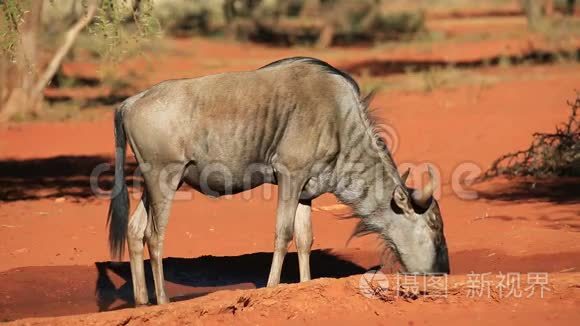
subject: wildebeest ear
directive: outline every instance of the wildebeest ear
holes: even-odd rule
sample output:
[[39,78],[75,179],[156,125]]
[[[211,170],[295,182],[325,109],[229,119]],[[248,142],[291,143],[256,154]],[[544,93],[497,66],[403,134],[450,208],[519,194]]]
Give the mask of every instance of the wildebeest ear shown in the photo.
[[405,214],[409,214],[413,212],[413,210],[408,193],[403,187],[403,186],[398,185],[394,190],[393,195],[393,200],[396,206],[402,210]]

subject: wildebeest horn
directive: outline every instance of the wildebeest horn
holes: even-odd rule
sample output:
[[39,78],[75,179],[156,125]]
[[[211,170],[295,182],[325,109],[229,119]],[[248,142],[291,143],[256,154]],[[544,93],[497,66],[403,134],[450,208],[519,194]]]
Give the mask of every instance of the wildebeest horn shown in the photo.
[[405,185],[407,179],[410,173],[410,168],[408,168],[401,176],[402,184]]
[[430,165],[428,167],[429,180],[422,190],[418,191],[414,191],[412,194],[413,201],[418,205],[425,208],[429,205],[431,197],[433,196],[434,190],[436,186],[434,181],[435,177],[434,178],[434,173]]

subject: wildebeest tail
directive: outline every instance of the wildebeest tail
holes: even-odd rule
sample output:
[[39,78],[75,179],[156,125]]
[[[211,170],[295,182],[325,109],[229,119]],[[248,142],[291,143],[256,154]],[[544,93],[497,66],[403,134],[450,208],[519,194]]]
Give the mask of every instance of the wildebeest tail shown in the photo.
[[120,260],[123,256],[127,234],[129,214],[129,198],[127,186],[125,182],[124,167],[126,152],[126,136],[123,124],[123,110],[124,104],[115,110],[114,121],[115,143],[116,152],[115,157],[115,167],[114,186],[112,192],[108,216],[109,236],[109,243],[110,253],[113,260],[117,259]]

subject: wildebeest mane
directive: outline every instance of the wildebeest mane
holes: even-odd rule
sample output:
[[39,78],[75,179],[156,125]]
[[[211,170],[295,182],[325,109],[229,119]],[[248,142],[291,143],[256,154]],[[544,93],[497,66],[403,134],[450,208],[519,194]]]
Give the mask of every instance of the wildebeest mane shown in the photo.
[[337,75],[345,79],[356,91],[357,95],[361,96],[360,95],[360,88],[358,84],[351,76],[344,72],[321,60],[315,58],[298,56],[299,57],[294,57],[277,60],[262,67],[258,69],[270,68],[282,65],[287,64],[293,63],[298,61],[304,63],[318,66],[322,68],[324,72],[331,74]]

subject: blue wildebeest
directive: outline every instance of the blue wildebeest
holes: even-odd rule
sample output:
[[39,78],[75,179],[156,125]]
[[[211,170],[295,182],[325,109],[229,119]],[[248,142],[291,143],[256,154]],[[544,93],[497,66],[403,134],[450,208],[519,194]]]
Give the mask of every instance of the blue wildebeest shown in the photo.
[[[265,183],[278,184],[278,192],[274,252],[267,286],[279,284],[282,265],[289,243],[294,235],[299,259],[300,281],[310,280],[309,258],[312,241],[311,218],[311,200],[324,193],[332,193],[351,207],[360,220],[353,234],[377,233],[397,256],[406,271],[414,273],[449,273],[449,263],[441,216],[437,202],[433,198],[433,179],[421,190],[407,189],[386,146],[375,130],[375,125],[368,112],[369,98],[362,98],[357,83],[348,75],[317,59],[299,57],[280,60],[253,71],[220,74],[197,78],[165,81],[124,101],[115,112],[115,126],[116,156],[114,189],[109,214],[109,243],[113,258],[122,258],[125,239],[128,243],[135,301],[136,305],[148,303],[143,260],[144,243],[148,244],[158,304],[168,302],[163,285],[162,248],[172,198],[183,181],[206,195],[215,196],[238,193]],[[129,199],[123,171],[127,140],[131,146],[143,175],[145,188],[137,208],[129,220]]]

